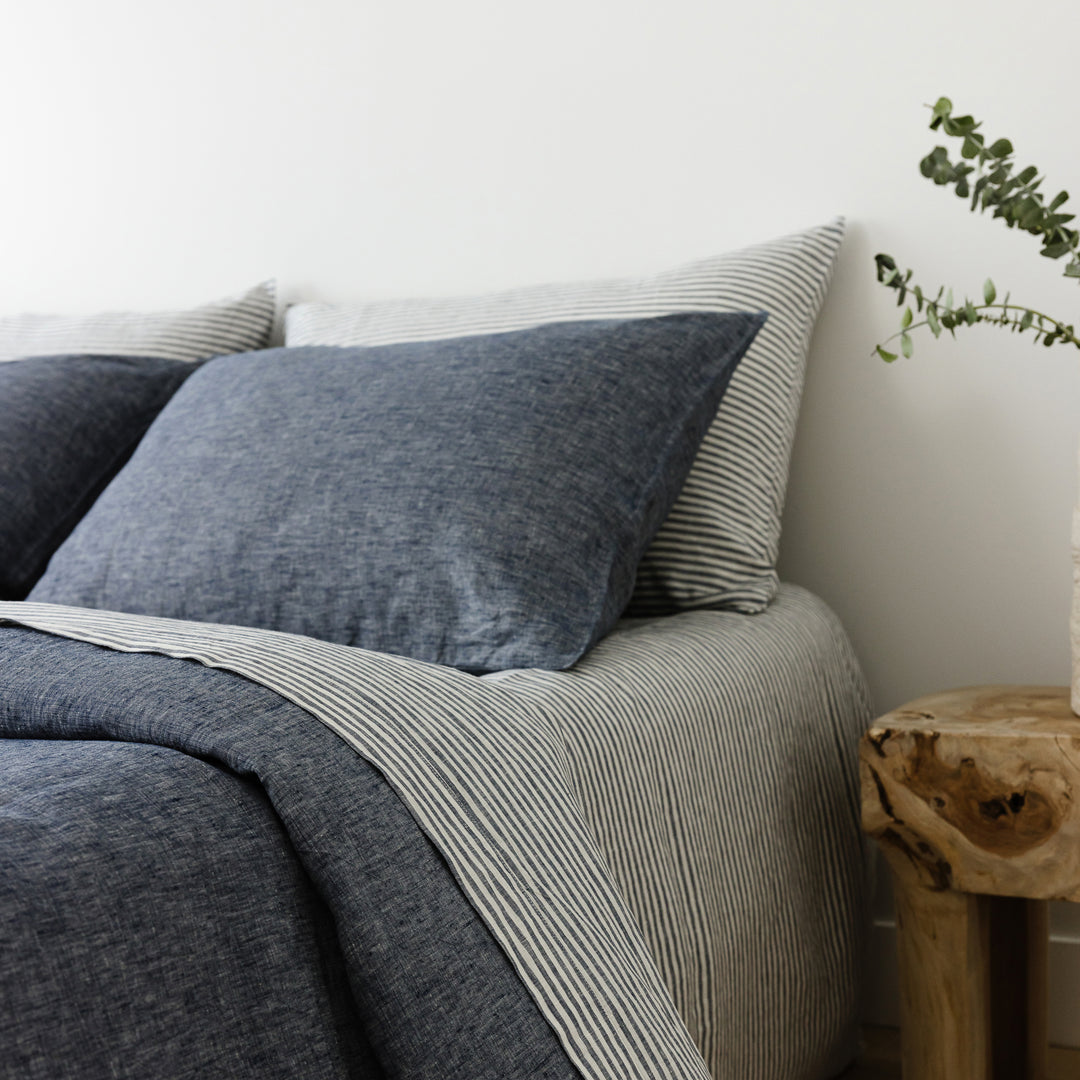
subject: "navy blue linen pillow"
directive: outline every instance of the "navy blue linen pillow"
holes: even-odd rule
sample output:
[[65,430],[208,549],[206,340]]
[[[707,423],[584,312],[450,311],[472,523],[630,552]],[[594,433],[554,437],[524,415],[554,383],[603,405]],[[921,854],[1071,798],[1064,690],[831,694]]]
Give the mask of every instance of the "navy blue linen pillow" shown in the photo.
[[54,558],[30,599],[280,630],[481,672],[516,667],[566,668],[611,628],[631,596],[638,561],[675,499],[736,365],[765,319],[762,313],[707,314],[644,319],[561,323],[510,333],[376,347],[304,347],[217,358],[198,370],[162,412],[132,458]]
[[195,367],[189,362],[163,359],[81,355],[64,355],[0,362],[0,600],[22,600],[44,570],[48,560],[128,457],[156,415]]

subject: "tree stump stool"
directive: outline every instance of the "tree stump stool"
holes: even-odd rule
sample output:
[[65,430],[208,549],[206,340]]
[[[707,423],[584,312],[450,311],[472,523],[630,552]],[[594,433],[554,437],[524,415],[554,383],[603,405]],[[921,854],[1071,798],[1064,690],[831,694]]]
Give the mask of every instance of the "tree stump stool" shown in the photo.
[[1068,687],[983,686],[923,697],[879,719],[863,738],[860,749],[863,826],[883,850],[892,873],[897,905],[902,1014],[901,1051],[904,1080],[1043,1080],[1047,1045],[1047,900],[1080,900],[1080,720],[1071,711]]

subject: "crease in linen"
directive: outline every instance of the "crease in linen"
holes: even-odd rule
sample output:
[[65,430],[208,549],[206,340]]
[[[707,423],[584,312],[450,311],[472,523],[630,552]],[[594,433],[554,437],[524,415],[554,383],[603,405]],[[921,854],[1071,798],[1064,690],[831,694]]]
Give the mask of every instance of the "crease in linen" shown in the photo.
[[126,652],[149,652],[187,659],[240,674],[282,695],[328,726],[381,771],[450,864],[462,888],[490,928],[580,1072],[594,1080],[708,1078],[708,1071],[673,1003],[641,934],[585,821],[569,776],[567,755],[558,731],[542,711],[498,684],[433,665],[281,633],[33,603],[0,602],[0,620]]

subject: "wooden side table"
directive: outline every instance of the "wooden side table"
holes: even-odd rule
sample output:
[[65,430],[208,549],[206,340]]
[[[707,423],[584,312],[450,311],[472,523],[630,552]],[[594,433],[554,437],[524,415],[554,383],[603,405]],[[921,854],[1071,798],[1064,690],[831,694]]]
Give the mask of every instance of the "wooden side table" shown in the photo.
[[901,987],[903,1076],[908,1080],[1043,1080],[1047,1066],[1047,899],[1080,900],[1080,719],[1071,713],[1068,687],[982,686],[924,697],[879,719],[863,738],[860,750],[863,828],[879,843],[891,868],[897,903]]

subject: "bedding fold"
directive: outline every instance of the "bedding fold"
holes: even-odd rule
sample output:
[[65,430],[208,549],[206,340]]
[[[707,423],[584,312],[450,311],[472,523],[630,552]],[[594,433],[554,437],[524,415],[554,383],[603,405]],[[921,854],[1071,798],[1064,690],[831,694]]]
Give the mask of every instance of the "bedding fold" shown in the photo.
[[[852,1057],[857,1029],[865,900],[854,752],[871,710],[860,670],[841,627],[824,603],[803,590],[788,585],[761,615],[703,611],[622,624],[569,672],[517,671],[482,678],[395,657],[269,632],[33,604],[0,604],[0,620],[106,647],[93,655],[154,653],[229,671],[283,697],[320,721],[341,752],[375,766],[438,852],[565,1051],[566,1060],[585,1077],[813,1078],[835,1075]],[[161,656],[137,656],[153,689]]]
[[304,708],[378,769],[446,859],[458,883],[507,956],[576,1068],[586,1077],[688,1080],[709,1075],[672,1003],[635,923],[584,821],[565,774],[566,762],[559,737],[547,717],[500,687],[450,669],[281,633],[29,603],[2,603],[0,620],[124,652],[163,654],[240,674]]
[[164,656],[120,653],[23,629],[1,627],[0,632],[0,1012],[0,1073],[11,1080],[133,1080],[227,1076],[234,1080],[377,1080],[392,1077],[470,1080],[575,1080],[575,1070],[503,953],[460,891],[448,867],[375,768],[300,708],[241,676]]

